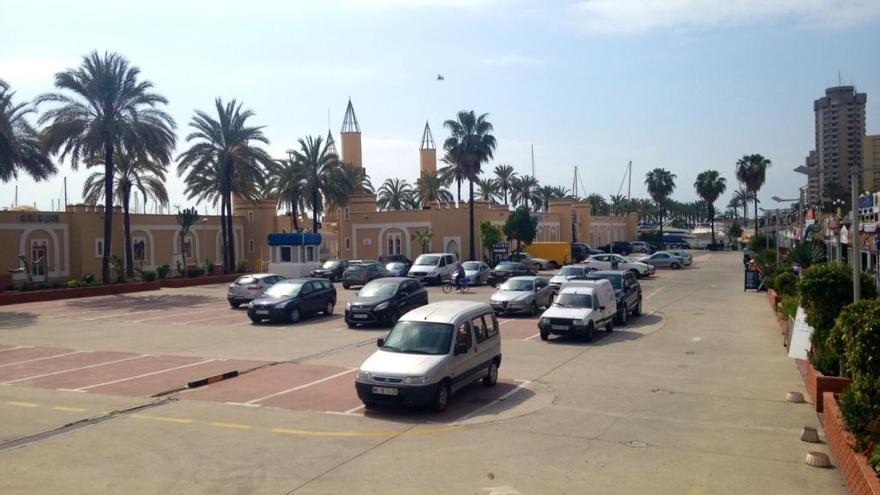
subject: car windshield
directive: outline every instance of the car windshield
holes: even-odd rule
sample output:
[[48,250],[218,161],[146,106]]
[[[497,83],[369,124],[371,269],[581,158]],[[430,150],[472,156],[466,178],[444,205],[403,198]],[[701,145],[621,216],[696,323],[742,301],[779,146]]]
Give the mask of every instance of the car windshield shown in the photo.
[[273,285],[264,292],[269,296],[282,297],[289,297],[296,296],[304,284],[300,282],[295,283],[287,282],[284,282]]
[[375,281],[369,283],[360,290],[357,297],[389,297],[393,295],[397,289],[399,285],[397,282],[381,282]]
[[386,265],[386,268],[390,270],[401,269],[405,266],[405,264],[401,262],[391,262]]
[[416,260],[414,264],[422,266],[437,266],[441,257],[437,255],[420,255]]
[[584,269],[576,267],[564,267],[560,270],[559,275],[568,276],[584,276]]
[[453,326],[449,324],[418,321],[400,321],[395,325],[386,338],[382,349],[394,352],[418,354],[444,355],[449,353],[453,331]]
[[622,275],[602,275],[591,278],[594,280],[609,280],[615,289],[622,289],[623,279]]
[[478,262],[466,262],[462,265],[465,270],[468,270],[475,271],[480,269],[480,263]]
[[347,271],[351,273],[358,272],[366,270],[366,267],[363,265],[353,265],[348,267]]
[[254,284],[258,283],[258,281],[255,277],[251,276],[247,275],[249,276],[243,276],[238,278],[235,282],[236,285],[245,285]]
[[324,270],[325,269],[333,269],[339,266],[341,262],[337,261],[326,261],[323,265]]
[[534,290],[534,283],[530,280],[508,280],[500,286],[500,290],[509,291],[530,291]]
[[496,266],[495,270],[513,270],[517,269],[517,264],[513,263],[501,263]]
[[554,304],[558,306],[578,308],[592,308],[592,296],[589,294],[567,293],[561,293]]

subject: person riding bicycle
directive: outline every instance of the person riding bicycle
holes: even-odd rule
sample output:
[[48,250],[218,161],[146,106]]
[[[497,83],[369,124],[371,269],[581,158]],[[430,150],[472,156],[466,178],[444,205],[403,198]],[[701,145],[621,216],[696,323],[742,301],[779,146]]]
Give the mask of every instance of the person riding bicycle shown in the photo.
[[460,263],[452,275],[452,280],[456,288],[460,288],[467,283],[465,270]]

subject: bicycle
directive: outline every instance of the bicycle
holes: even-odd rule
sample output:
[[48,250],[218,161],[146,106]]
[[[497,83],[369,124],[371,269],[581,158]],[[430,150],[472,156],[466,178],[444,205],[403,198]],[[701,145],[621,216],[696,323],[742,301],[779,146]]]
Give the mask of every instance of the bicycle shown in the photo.
[[451,293],[454,289],[462,293],[468,293],[470,288],[469,283],[469,279],[465,277],[459,284],[456,280],[451,279],[444,283],[441,288],[444,293],[447,294]]

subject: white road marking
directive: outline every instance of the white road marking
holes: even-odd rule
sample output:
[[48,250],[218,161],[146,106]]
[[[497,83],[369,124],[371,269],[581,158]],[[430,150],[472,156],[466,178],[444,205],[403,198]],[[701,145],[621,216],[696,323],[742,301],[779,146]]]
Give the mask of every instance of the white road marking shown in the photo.
[[2,349],[0,349],[0,352],[10,351],[15,350],[31,348],[33,348],[33,346],[13,346],[13,347]]
[[190,325],[189,324],[202,322],[220,319],[227,318],[231,316],[236,316],[234,315],[226,314],[221,316],[217,316],[183,322],[174,323],[171,325],[180,326]]
[[137,356],[129,357],[111,361],[99,363],[73,368],[35,375],[8,381],[2,382],[4,384],[12,384],[61,374],[104,366],[143,358],[149,355],[139,355]]
[[156,312],[157,311],[166,311],[166,308],[160,308],[156,309],[138,311],[134,311],[119,313],[113,313],[96,317],[90,318],[79,318],[82,320],[87,321],[91,321],[107,319],[111,318],[122,317],[131,315]]
[[[205,312],[216,311],[223,308],[221,306],[216,308],[205,308],[200,310],[182,313],[175,312],[172,317],[176,318],[178,317],[204,313]],[[165,314],[157,316],[135,320],[125,321],[128,323],[138,323],[164,318],[168,318],[170,315]]]
[[537,333],[529,337],[521,339],[514,339],[514,340],[522,342],[530,341],[535,339],[539,337],[541,333]]
[[665,288],[661,286],[656,289],[650,294],[646,296],[645,295],[645,299],[649,299],[656,295],[656,294],[660,292]]
[[345,413],[343,414],[351,414],[355,413],[355,412],[365,408],[366,407],[362,404],[358,406],[353,408],[343,412]]
[[498,398],[452,421],[451,424],[456,424],[466,420],[478,414],[492,406],[507,399],[528,386],[532,383],[530,380],[514,380],[515,382],[519,382],[519,385]]
[[690,340],[693,342],[699,342],[703,339],[700,337],[694,337]]
[[71,391],[79,392],[83,392],[93,388],[110,385],[127,381],[151,376],[177,370],[195,366],[212,362],[218,359],[205,359],[205,360],[178,366],[155,371],[110,381],[95,384],[75,389],[71,389]]
[[66,356],[89,352],[93,351],[70,351],[72,352],[67,352],[44,357],[36,358],[15,362],[10,363],[0,364],[0,367],[4,367],[40,361]]
[[292,392],[304,389],[330,380],[353,372],[357,371],[357,368],[352,368],[345,371],[304,384],[277,392],[243,403],[245,405],[250,405],[272,398]]

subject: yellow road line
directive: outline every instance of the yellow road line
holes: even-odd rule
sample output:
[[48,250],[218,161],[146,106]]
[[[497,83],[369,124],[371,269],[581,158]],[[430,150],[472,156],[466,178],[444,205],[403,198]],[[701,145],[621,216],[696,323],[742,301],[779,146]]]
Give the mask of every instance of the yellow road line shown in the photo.
[[249,425],[236,423],[212,422],[208,424],[212,426],[224,428],[237,429],[244,430],[253,428]]
[[69,412],[85,412],[88,410],[84,408],[75,407],[59,406],[56,406],[52,407],[53,410]]
[[196,422],[191,419],[182,418],[178,418],[159,416],[154,416],[133,414],[129,417],[140,419],[144,419],[170,423],[189,424]]
[[656,289],[650,294],[646,296],[645,295],[645,299],[649,299],[651,298],[664,289],[665,288],[661,286]]
[[38,407],[39,405],[40,404],[28,402],[11,401],[7,401],[6,404],[14,406],[27,407]]

